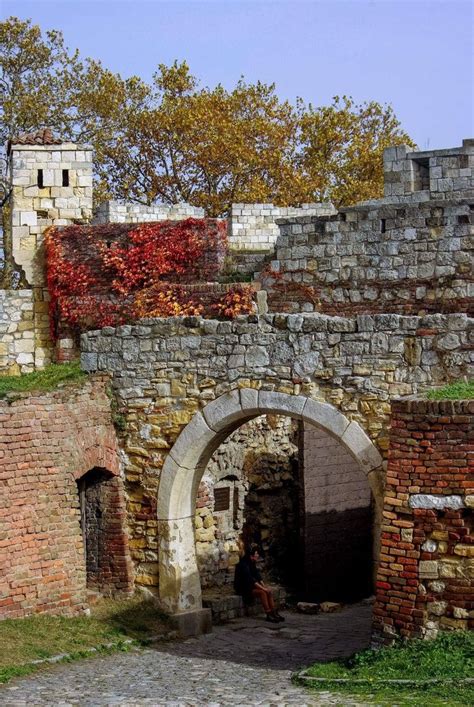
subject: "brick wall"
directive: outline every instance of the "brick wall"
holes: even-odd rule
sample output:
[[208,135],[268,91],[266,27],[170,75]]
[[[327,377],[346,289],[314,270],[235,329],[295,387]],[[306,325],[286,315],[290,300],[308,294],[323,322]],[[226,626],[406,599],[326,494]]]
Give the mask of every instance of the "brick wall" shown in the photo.
[[372,582],[372,535],[373,517],[370,488],[366,478],[358,464],[350,455],[341,443],[316,427],[304,423],[303,442],[300,446],[303,468],[304,497],[303,536],[305,574],[305,587],[308,601],[329,600],[355,600],[371,594]]
[[474,557],[472,509],[474,505],[474,401],[441,401],[405,400],[392,403],[392,422],[382,529],[380,562],[377,580],[377,600],[374,610],[376,635],[386,641],[398,635],[409,637],[434,637],[440,629],[465,629],[474,627],[474,593],[472,585],[474,574]]
[[0,503],[0,618],[12,618],[35,613],[75,614],[86,608],[86,571],[77,480],[93,468],[106,469],[113,478],[113,498],[105,511],[115,532],[106,541],[106,552],[114,552],[114,571],[109,573],[107,591],[130,591],[132,575],[125,530],[125,515],[116,438],[110,415],[110,403],[105,390],[106,380],[98,376],[79,387],[65,387],[50,393],[26,395],[0,402],[0,481],[2,488]]

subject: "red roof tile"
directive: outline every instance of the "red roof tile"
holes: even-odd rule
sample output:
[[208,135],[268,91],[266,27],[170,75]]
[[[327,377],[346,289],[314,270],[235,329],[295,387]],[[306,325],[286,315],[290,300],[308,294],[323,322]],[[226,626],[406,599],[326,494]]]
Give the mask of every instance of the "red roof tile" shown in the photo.
[[44,128],[42,129],[28,133],[24,133],[12,139],[10,144],[31,145],[58,145],[63,143],[62,139],[53,135],[51,128]]

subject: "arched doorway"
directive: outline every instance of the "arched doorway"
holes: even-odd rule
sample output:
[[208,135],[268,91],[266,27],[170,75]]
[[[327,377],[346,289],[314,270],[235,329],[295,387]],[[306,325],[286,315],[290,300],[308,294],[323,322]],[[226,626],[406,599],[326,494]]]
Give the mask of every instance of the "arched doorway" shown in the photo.
[[133,587],[131,562],[129,556],[128,541],[125,528],[125,510],[120,477],[102,467],[94,467],[77,480],[80,511],[80,519],[86,576],[86,585],[88,590],[107,596],[131,592]]
[[195,501],[200,481],[211,456],[228,435],[245,422],[266,413],[287,415],[316,426],[338,440],[358,464],[366,476],[375,500],[377,519],[381,512],[381,483],[382,457],[370,439],[357,423],[348,419],[333,406],[301,396],[243,388],[223,395],[210,403],[200,412],[196,413],[191,421],[183,430],[169,453],[162,470],[158,494],[159,570],[159,593],[162,606],[172,614],[200,610],[202,606],[200,579],[197,566],[194,533]]

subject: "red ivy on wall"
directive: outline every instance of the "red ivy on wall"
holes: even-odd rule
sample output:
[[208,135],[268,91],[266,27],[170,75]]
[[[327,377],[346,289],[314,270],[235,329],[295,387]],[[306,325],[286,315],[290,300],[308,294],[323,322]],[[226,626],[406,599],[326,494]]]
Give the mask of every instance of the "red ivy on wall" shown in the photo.
[[58,338],[62,328],[82,330],[123,323],[137,318],[192,315],[199,314],[231,318],[236,315],[251,312],[253,289],[247,285],[236,284],[223,293],[213,292],[211,297],[205,297],[186,286],[192,283],[216,281],[226,250],[225,222],[209,219],[188,219],[180,222],[169,221],[141,224],[109,224],[102,226],[73,226],[49,229],[46,234],[47,283],[50,296],[50,317],[53,338]]

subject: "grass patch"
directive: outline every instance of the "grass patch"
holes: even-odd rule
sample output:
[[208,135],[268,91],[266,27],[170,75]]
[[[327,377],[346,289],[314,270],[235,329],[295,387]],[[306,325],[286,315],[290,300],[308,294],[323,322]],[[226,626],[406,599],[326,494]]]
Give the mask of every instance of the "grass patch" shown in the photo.
[[[315,664],[308,669],[307,674],[316,677],[329,679],[327,683],[322,682],[310,688],[315,691],[326,690],[368,698],[380,704],[423,706],[448,705],[474,705],[474,685],[463,685],[459,681],[464,678],[472,678],[474,673],[474,632],[454,632],[441,634],[435,641],[416,640],[377,650],[365,650],[347,659]],[[368,683],[359,683],[336,684],[330,682],[330,678],[366,679]],[[416,682],[406,686],[385,684],[381,682],[390,679],[404,679]],[[440,683],[422,686],[417,686],[416,681],[442,679]]]
[[87,374],[82,371],[79,362],[72,362],[74,363],[52,364],[48,366],[43,370],[30,373],[18,376],[0,376],[0,398],[6,397],[10,393],[18,392],[49,391],[55,389],[59,384],[79,381],[85,378]]
[[458,381],[438,389],[434,389],[428,392],[427,395],[428,399],[433,400],[451,400],[474,399],[474,379],[467,381]]
[[92,608],[90,617],[85,616],[69,617],[42,615],[0,621],[0,683],[5,682],[14,677],[25,675],[41,668],[46,664],[35,665],[31,662],[65,654],[70,655],[70,659],[84,657],[88,649],[94,648],[100,651],[110,651],[108,644],[114,644],[113,650],[126,650],[130,647],[125,641],[132,638],[134,645],[144,644],[170,630],[169,622],[165,614],[159,611],[153,601],[137,597],[118,601],[109,599],[100,601]]

